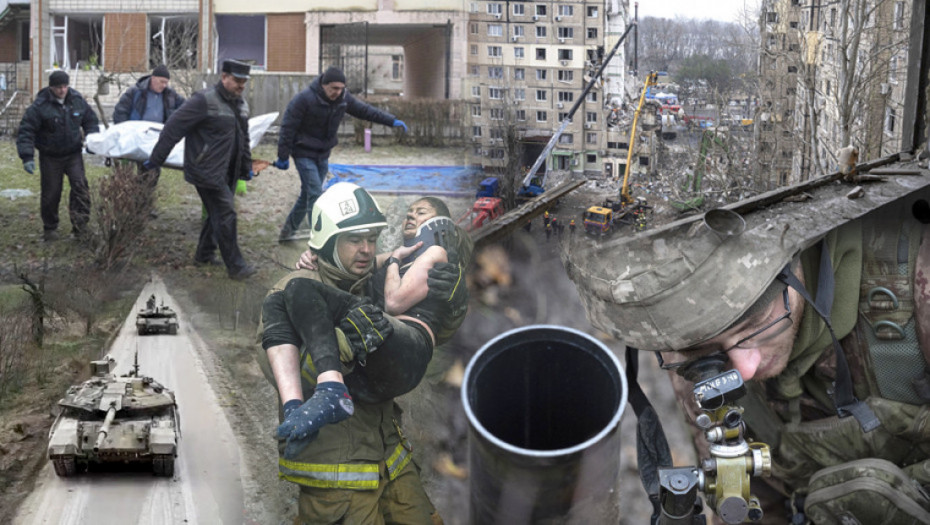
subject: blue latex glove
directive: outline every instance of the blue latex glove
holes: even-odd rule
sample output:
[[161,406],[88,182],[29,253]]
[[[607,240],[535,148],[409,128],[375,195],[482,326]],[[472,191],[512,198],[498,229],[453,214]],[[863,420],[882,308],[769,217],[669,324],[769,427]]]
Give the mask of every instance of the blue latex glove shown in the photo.
[[257,175],[251,170],[250,170],[244,179],[246,181],[251,181]]
[[289,159],[280,159],[280,158],[275,161],[272,164],[274,167],[280,170],[287,170],[289,167]]
[[157,166],[149,159],[145,160],[142,165],[144,170],[149,171],[156,169],[157,169]]
[[334,424],[349,418],[354,412],[354,404],[344,384],[335,381],[319,383],[310,399],[296,407],[297,400],[288,401],[285,405],[285,418],[276,431],[276,438],[286,442],[284,457],[291,460],[309,443],[314,439],[321,428],[327,424]]
[[406,124],[401,120],[397,119],[395,119],[392,125],[394,127],[402,127],[404,131],[404,133],[408,133],[408,128]]
[[28,160],[23,163],[23,167],[26,172],[30,174],[34,174],[35,170],[35,161],[33,160]]

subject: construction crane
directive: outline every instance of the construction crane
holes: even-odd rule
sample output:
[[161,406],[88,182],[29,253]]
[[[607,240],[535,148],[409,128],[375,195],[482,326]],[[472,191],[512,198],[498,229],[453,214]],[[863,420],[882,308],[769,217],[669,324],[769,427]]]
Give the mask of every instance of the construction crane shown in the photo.
[[633,119],[628,146],[628,151],[623,180],[620,192],[620,206],[624,207],[634,202],[629,189],[629,176],[631,171],[632,159],[635,143],[637,126],[642,109],[646,101],[646,96],[650,87],[657,85],[657,73],[653,71],[647,75],[644,84]]
[[552,136],[542,152],[538,157],[523,179],[521,188],[518,193],[518,197],[527,198],[537,197],[545,191],[545,173],[540,177],[536,177],[537,171],[545,161],[564,131],[571,122],[574,115],[584,102],[588,94],[602,75],[607,66],[631,30],[636,26],[636,22],[632,22],[611,50],[604,58],[599,68],[575,102],[562,121],[560,126]]

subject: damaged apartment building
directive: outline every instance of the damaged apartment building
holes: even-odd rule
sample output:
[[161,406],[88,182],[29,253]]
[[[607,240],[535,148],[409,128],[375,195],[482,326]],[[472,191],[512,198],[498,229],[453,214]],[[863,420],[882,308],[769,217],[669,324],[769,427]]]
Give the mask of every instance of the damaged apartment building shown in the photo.
[[859,148],[859,159],[879,158],[901,150],[902,141],[901,118],[914,118],[917,108],[905,108],[904,88],[910,67],[908,50],[921,48],[909,42],[911,24],[922,22],[926,4],[912,0],[852,0],[840,3],[821,0],[764,0],[761,11],[760,108],[757,118],[758,141],[756,169],[770,175],[772,184],[781,185],[795,183],[836,170],[838,150],[849,145]]
[[[367,96],[463,101],[468,109],[460,124],[471,144],[469,161],[486,166],[504,166],[511,151],[504,144],[506,136],[519,143],[522,164],[531,164],[577,100],[608,51],[628,26],[628,0],[472,0],[310,0],[257,3],[244,0],[61,0],[0,0],[18,7],[14,15],[0,19],[0,41],[15,41],[15,53],[2,59],[19,63],[18,87],[30,97],[43,87],[49,71],[57,67],[70,72],[73,86],[89,97],[99,95],[100,109],[108,114],[120,93],[157,64],[166,63],[172,71],[172,83],[182,91],[198,90],[224,59],[233,58],[251,63],[254,74],[247,93],[255,113],[282,109],[293,94],[328,65],[342,67],[351,91]],[[618,106],[624,97],[625,61],[622,47],[608,66],[603,79],[590,92],[548,159],[548,169],[601,174],[618,169],[618,160],[626,157],[625,142],[608,136],[606,120],[611,105]]]

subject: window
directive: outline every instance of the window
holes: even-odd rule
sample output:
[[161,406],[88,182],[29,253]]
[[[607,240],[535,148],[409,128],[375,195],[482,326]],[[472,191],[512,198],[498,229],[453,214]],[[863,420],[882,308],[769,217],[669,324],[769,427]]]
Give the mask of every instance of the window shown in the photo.
[[540,69],[536,69],[536,80],[546,80],[547,78],[547,70]]
[[478,3],[476,2],[470,2],[469,7],[470,12],[473,13],[477,13],[478,11]]
[[894,10],[893,21],[894,29],[904,29],[904,1],[897,1],[894,6]]
[[769,23],[776,23],[778,19],[778,17],[777,12],[767,12],[765,16],[766,16],[766,22]]
[[558,102],[573,102],[574,98],[574,93],[570,92],[562,91],[558,91]]
[[490,111],[490,120],[504,120],[504,108],[492,108]]
[[514,50],[514,57],[517,58],[525,58],[525,51],[524,47],[515,47]]
[[481,95],[481,90],[480,86],[472,86],[471,91],[473,97],[480,97]]
[[558,52],[558,59],[561,60],[572,60],[573,54],[573,50],[569,49],[559,49]]
[[515,68],[514,71],[514,79],[517,80],[525,80],[525,69],[523,68]]
[[896,83],[897,79],[896,73],[898,60],[897,56],[891,56],[889,63],[889,82]]
[[[162,17],[149,16],[149,29],[151,37],[149,47],[149,67],[153,68],[160,64],[168,64],[171,69],[197,69],[197,59],[196,50],[200,32],[197,17],[173,16]],[[29,26],[28,21],[24,27],[24,60],[29,60]]]
[[[240,15],[216,15],[217,50],[218,48],[217,64],[221,64],[223,60],[233,58],[251,63],[253,68],[265,65],[266,51],[265,47],[266,39],[265,29],[266,21],[264,16]],[[74,34],[74,28],[69,28],[69,34]],[[108,69],[113,69],[108,63]]]
[[473,22],[469,24],[469,30],[470,34],[477,35],[479,32],[479,27],[478,23]]
[[592,91],[591,93],[590,91],[586,97],[586,101],[589,102],[597,102],[597,93]]
[[574,72],[570,70],[558,70],[558,80],[561,82],[573,82],[573,76]]
[[493,36],[498,37],[503,36],[503,26],[500,24],[488,24],[488,36]]
[[392,55],[392,80],[399,80],[403,78],[403,55]]
[[473,137],[480,138],[482,135],[482,130],[481,126],[473,126],[472,129],[472,133]]
[[597,113],[595,112],[586,112],[586,117],[585,122],[592,123],[596,123],[597,121]]
[[523,16],[525,13],[524,5],[521,3],[514,3],[513,6],[513,15],[518,16]]
[[503,149],[499,148],[495,148],[489,151],[489,158],[496,159],[503,159],[505,158],[505,154]]
[[886,108],[885,121],[885,132],[889,134],[894,133],[895,129],[895,123],[896,113],[893,108]]
[[514,112],[515,113],[515,117],[517,121],[526,121],[526,111],[522,109],[519,109]]
[[480,146],[475,146],[472,151],[472,154],[475,156],[481,156],[484,154],[483,153]]
[[586,31],[586,37],[589,39],[596,39],[598,36],[598,32],[597,28],[587,28]]
[[476,77],[480,75],[480,67],[477,65],[471,65],[470,68],[470,75],[474,77]]
[[794,21],[790,22],[789,23],[789,27],[792,29],[798,29],[799,25],[798,22]]
[[542,89],[537,89],[536,92],[536,101],[546,101],[547,99],[547,91]]
[[587,9],[587,17],[592,18],[597,18],[598,16],[598,6],[588,6]]
[[825,95],[830,96],[832,89],[832,85],[831,81],[827,80],[825,86]]
[[536,26],[535,29],[535,33],[537,38],[545,38],[547,35],[547,30],[546,26]]
[[573,16],[573,12],[574,6],[570,5],[558,5],[558,15],[563,16],[569,17]]
[[558,27],[558,37],[561,39],[573,39],[573,28],[569,27]]
[[546,122],[547,120],[547,112],[545,111],[537,111],[536,114],[536,121],[539,122]]
[[19,34],[20,38],[20,46],[19,61],[30,61],[30,20],[24,20],[20,22],[20,30]]
[[535,7],[535,14],[539,16],[543,16],[547,15],[547,6],[545,5],[537,4]]
[[648,166],[649,164],[649,157],[645,156],[640,156],[639,159],[639,164],[642,166]]
[[499,79],[503,78],[503,67],[495,66],[488,66],[488,78],[495,79]]
[[536,59],[539,60],[545,60],[546,58],[546,49],[544,48],[537,48],[536,51]]
[[495,128],[491,128],[489,131],[489,137],[493,140],[501,140],[503,135],[501,129],[496,127]]
[[502,47],[500,46],[488,46],[488,56],[493,57],[501,57],[502,55]]
[[478,55],[478,46],[475,44],[471,44],[470,47],[470,54],[473,55]]
[[494,100],[500,100],[502,97],[502,89],[498,87],[488,87],[488,98]]
[[514,25],[513,28],[513,36],[518,37],[524,37],[525,33],[525,27],[522,25]]
[[[586,135],[586,142],[589,144],[597,144],[597,133],[592,132],[588,132]],[[587,160],[588,163],[592,163],[596,162],[596,156],[592,155],[588,155],[589,158]]]
[[479,105],[472,105],[471,108],[471,113],[472,117],[481,117],[481,106]]
[[558,142],[561,144],[573,144],[573,135],[568,133],[563,133],[559,138]]
[[787,71],[788,69],[788,73],[797,73],[797,67],[795,66],[788,66]]
[[525,88],[514,88],[513,91],[514,96],[514,100],[520,101],[525,100]]
[[493,15],[498,15],[502,14],[502,8],[500,3],[489,3],[487,6],[487,13]]

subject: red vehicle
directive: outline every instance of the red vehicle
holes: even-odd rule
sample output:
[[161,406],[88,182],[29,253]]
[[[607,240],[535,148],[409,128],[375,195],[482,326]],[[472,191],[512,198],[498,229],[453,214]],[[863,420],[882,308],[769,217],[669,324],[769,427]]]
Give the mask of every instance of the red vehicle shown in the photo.
[[486,223],[499,217],[504,214],[504,210],[502,200],[496,197],[481,197],[474,203],[473,208],[459,219],[456,223],[461,225],[468,231],[472,231],[478,229]]

